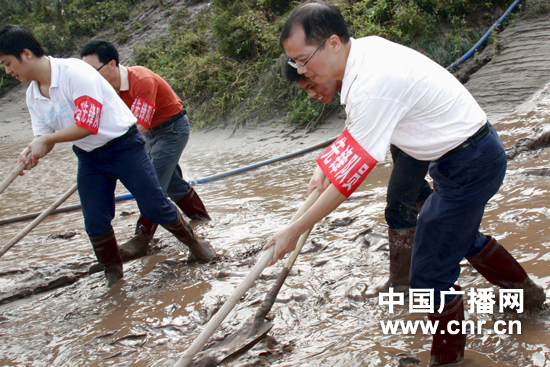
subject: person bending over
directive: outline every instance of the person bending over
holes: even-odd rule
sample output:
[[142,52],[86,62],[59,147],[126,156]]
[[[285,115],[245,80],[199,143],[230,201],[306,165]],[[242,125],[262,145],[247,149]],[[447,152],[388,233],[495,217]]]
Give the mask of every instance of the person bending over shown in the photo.
[[[376,286],[368,292],[371,297],[381,292],[387,292],[391,286],[398,292],[406,292],[409,287],[409,272],[411,260],[413,242],[416,229],[418,214],[423,204],[432,191],[431,187],[425,178],[428,170],[429,161],[416,160],[391,143],[390,148],[393,166],[388,184],[386,200],[385,219],[388,226],[389,257],[390,261],[389,278],[381,285]],[[341,81],[332,79],[322,84],[318,84],[297,71],[298,70],[287,63],[285,67],[285,75],[288,80],[297,82],[300,88],[307,92],[310,97],[318,100],[323,103],[330,104],[334,99],[335,95],[341,91]]]
[[[150,70],[141,66],[126,67],[119,64],[119,53],[112,43],[102,40],[92,40],[83,47],[80,54],[82,59],[96,69],[113,87],[137,119],[137,126],[145,137],[147,150],[162,188],[168,196],[190,219],[205,220],[211,219],[202,201],[190,184],[183,179],[182,172],[178,162],[188,141],[190,133],[189,121],[181,100],[164,79]],[[157,224],[149,221],[142,214],[137,221],[134,237],[120,247],[121,255],[124,261],[136,258],[145,254],[157,228]]]

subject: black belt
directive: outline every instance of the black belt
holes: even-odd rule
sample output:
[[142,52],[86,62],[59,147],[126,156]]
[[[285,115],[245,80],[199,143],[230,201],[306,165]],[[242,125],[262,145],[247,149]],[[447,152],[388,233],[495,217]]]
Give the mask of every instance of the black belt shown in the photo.
[[105,144],[93,150],[94,151],[96,151],[107,148],[116,142],[120,141],[128,137],[135,135],[138,131],[138,129],[135,124],[129,128],[127,132],[120,136],[109,141]]
[[471,141],[472,139],[474,143],[479,141],[488,134],[490,130],[489,127],[489,123],[487,123],[482,127],[473,135],[464,142],[458,146],[444,154],[442,157],[448,157],[464,150],[471,146]]
[[169,126],[170,125],[181,118],[183,118],[186,114],[186,110],[184,109],[177,114],[173,116],[169,119],[163,123],[159,125],[149,129],[148,132],[153,132],[163,127]]

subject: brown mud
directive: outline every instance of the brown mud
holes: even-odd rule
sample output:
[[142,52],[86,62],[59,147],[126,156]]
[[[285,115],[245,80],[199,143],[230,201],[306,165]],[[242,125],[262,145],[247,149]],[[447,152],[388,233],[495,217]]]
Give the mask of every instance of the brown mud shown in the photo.
[[[195,187],[213,216],[213,222],[192,224],[198,233],[211,241],[221,259],[208,265],[186,262],[187,252],[168,232],[159,229],[154,249],[147,256],[125,263],[125,278],[111,290],[105,290],[103,274],[97,270],[79,211],[49,217],[0,259],[0,314],[0,366],[172,366],[255,264],[264,241],[289,220],[305,199],[305,187],[313,171],[317,151],[310,154]],[[388,273],[387,233],[383,213],[391,160],[382,161],[352,197],[315,227],[268,316],[275,324],[268,337],[226,366],[427,366],[431,336],[422,334],[384,334],[379,322],[391,320],[422,320],[426,315],[410,313],[407,307],[397,307],[395,314],[364,293],[369,286],[383,282]],[[523,139],[535,139],[547,127],[550,117],[550,45],[548,16],[520,21],[500,34],[501,54],[474,74],[466,85],[486,110],[508,149],[522,144]],[[518,259],[532,278],[550,294],[550,180],[544,175],[524,175],[525,171],[549,168],[550,152],[543,143],[519,151],[509,162],[507,178],[498,194],[488,204],[481,231],[495,236]],[[186,178],[194,180],[302,149],[339,134],[343,126],[342,110],[316,131],[305,133],[282,126],[260,125],[237,131],[221,128],[194,132],[180,162]],[[550,316],[547,312],[531,315],[496,314],[468,313],[468,319],[487,321],[482,332],[468,335],[465,366],[550,366]],[[56,147],[34,170],[16,179],[1,196],[0,219],[43,210],[75,183],[76,161],[68,143]],[[20,86],[0,100],[0,177],[5,178],[14,167],[18,154],[32,138],[24,96],[24,86]],[[278,273],[280,265],[267,268],[208,343],[232,333],[253,316]],[[139,213],[133,200],[118,203],[113,226],[120,243],[131,236]],[[465,289],[491,287],[465,260],[459,282]],[[521,333],[495,334],[495,321],[521,320]],[[0,226],[2,244],[15,236],[27,223]],[[79,203],[76,194],[65,205]],[[126,193],[123,187],[117,188],[117,196]]]

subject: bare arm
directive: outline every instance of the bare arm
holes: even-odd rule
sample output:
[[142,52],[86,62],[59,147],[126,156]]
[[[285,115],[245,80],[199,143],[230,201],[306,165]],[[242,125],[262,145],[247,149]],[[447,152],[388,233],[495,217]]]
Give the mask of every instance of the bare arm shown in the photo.
[[298,220],[279,231],[265,244],[264,250],[274,245],[275,247],[273,258],[269,265],[273,264],[284,257],[286,253],[293,251],[300,236],[304,232],[315,225],[319,221],[336,209],[340,204],[346,200],[346,196],[342,194],[331,184],[322,194],[312,207],[301,216]]
[[317,164],[317,166],[313,175],[307,187],[308,195],[312,193],[315,188],[317,188],[319,192],[319,193],[323,193],[325,189],[323,185],[323,183],[326,178],[326,176],[319,166]]

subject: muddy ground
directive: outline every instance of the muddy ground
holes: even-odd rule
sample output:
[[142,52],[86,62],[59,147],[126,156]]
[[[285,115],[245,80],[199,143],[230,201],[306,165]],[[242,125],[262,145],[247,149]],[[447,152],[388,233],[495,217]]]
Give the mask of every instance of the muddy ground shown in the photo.
[[[172,366],[256,262],[263,242],[289,219],[305,199],[305,189],[318,152],[196,187],[214,219],[206,224],[192,223],[198,233],[211,241],[221,260],[207,265],[186,262],[187,252],[166,232],[160,229],[150,255],[125,264],[125,280],[112,289],[105,290],[102,273],[93,273],[94,258],[78,211],[50,217],[0,259],[0,366]],[[401,307],[393,314],[364,293],[369,286],[384,281],[388,272],[386,228],[383,217],[386,184],[391,170],[391,161],[382,161],[356,193],[336,211],[316,226],[269,315],[275,325],[266,339],[227,366],[389,366],[426,365],[429,358],[430,335],[383,335],[379,321],[424,318]],[[507,177],[499,193],[489,203],[481,230],[495,236],[522,264],[533,279],[550,294],[550,183],[547,176],[524,173],[549,167],[550,153],[544,144],[520,144],[543,135],[550,121],[550,18],[545,16],[519,21],[500,35],[501,53],[469,78],[466,85],[487,112],[511,154]],[[307,134],[283,126],[259,125],[236,131],[220,128],[194,132],[181,161],[186,179],[195,180],[301,149],[340,134],[344,116],[341,110],[319,129]],[[550,316],[546,313],[517,316],[496,313],[492,315],[469,314],[469,319],[487,321],[487,328],[481,333],[468,336],[465,366],[550,366]],[[45,209],[75,182],[76,160],[68,144],[59,146],[30,173],[17,179],[1,197],[0,219]],[[24,86],[18,87],[0,100],[0,177],[5,178],[13,168],[18,154],[32,137],[24,100]],[[269,267],[213,336],[216,340],[237,330],[251,316],[272,285],[279,268]],[[113,224],[120,242],[131,236],[138,213],[134,202],[119,202]],[[459,284],[466,288],[486,288],[490,285],[464,261]],[[496,320],[521,320],[522,334],[495,334],[492,328]],[[7,242],[29,222],[0,226],[1,243]],[[75,194],[66,204],[79,203]],[[117,195],[127,192],[120,186]]]

